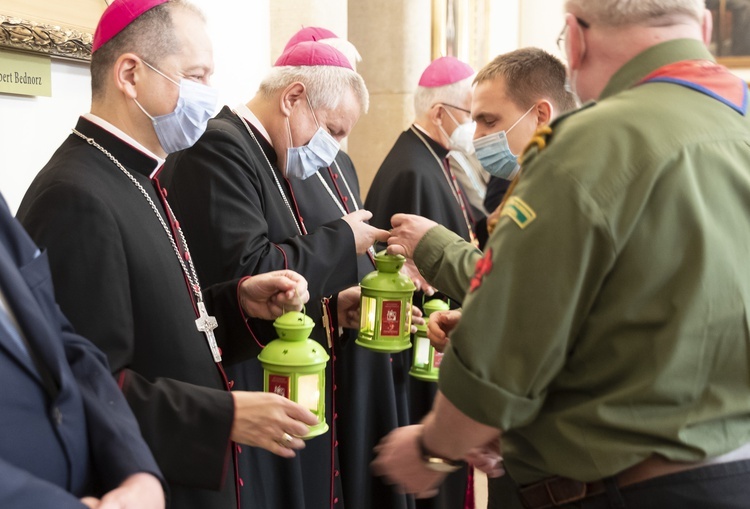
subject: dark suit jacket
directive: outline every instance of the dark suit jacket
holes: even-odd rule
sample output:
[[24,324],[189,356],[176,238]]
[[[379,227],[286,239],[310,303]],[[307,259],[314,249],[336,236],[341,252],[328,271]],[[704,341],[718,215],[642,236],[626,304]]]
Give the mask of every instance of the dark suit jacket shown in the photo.
[[0,442],[0,508],[31,507],[80,508],[79,496],[99,495],[116,487],[129,475],[144,471],[160,476],[158,468],[141,435],[137,424],[109,370],[105,356],[89,341],[75,334],[55,302],[46,253],[41,253],[11,214],[0,197],[0,286],[28,344],[29,355],[25,355],[14,341],[0,332],[0,429],[4,437]]

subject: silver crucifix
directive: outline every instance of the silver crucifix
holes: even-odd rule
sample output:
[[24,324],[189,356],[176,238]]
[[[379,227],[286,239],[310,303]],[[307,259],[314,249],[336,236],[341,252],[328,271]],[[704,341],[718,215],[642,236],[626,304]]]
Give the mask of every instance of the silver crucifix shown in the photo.
[[217,328],[218,324],[215,317],[208,315],[204,302],[198,302],[199,318],[195,321],[197,329],[205,334],[208,343],[213,356],[214,361],[217,363],[222,360],[213,330]]

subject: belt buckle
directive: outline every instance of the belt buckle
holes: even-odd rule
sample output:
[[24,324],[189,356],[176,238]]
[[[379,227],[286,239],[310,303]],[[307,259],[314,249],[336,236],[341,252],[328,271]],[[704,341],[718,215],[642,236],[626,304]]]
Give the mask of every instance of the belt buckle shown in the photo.
[[[585,498],[587,494],[587,484],[582,482],[571,479],[558,477],[554,477],[545,481],[545,487],[552,503],[555,507],[571,503]],[[550,485],[556,484],[561,488],[556,496],[554,489]]]
[[547,509],[553,507],[557,507],[584,499],[587,495],[587,484],[583,482],[556,476],[538,482],[531,485],[519,488],[519,492],[522,503],[526,509]]

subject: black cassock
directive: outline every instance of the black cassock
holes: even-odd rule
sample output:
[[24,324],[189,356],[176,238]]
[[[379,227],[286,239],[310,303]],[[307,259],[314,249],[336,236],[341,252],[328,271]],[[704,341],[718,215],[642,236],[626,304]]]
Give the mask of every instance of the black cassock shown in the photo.
[[[381,165],[373,181],[365,201],[365,208],[373,213],[372,224],[380,228],[391,229],[390,217],[397,213],[406,213],[419,215],[430,219],[444,226],[469,241],[470,233],[466,217],[471,222],[470,212],[465,216],[455,194],[462,189],[456,180],[455,184],[459,191],[452,187],[450,178],[441,164],[448,154],[446,149],[413,126],[401,134]],[[425,139],[441,162],[436,161],[435,157],[419,138],[417,132]]]
[[[391,229],[391,217],[397,213],[415,214],[431,219],[470,241],[471,235],[467,219],[471,225],[471,216],[463,210],[455,195],[462,192],[459,184],[450,177],[442,163],[449,151],[413,126],[401,134],[381,165],[373,181],[365,201],[365,208],[373,213],[372,224],[383,229]],[[418,380],[408,375],[411,359],[411,350],[394,357],[394,364],[398,361],[402,370],[400,377],[405,381],[408,400],[401,403],[408,407],[409,422],[404,424],[419,423],[430,409],[437,390],[437,384]],[[422,509],[451,509],[464,507],[468,475],[465,468],[449,475],[435,498],[416,501],[416,507]],[[421,293],[415,295],[417,305],[421,306]],[[428,143],[435,155],[426,146],[417,133]]]
[[[276,157],[272,147],[258,131],[252,127],[256,142],[241,119],[226,106],[209,124],[207,131],[193,147],[169,157],[160,178],[169,191],[169,199],[186,233],[200,277],[207,282],[289,268],[301,273],[308,281],[311,297],[305,312],[317,322],[311,337],[326,346],[331,356],[326,373],[326,419],[331,429],[328,433],[310,440],[295,459],[283,459],[260,449],[243,447],[240,457],[243,508],[319,509],[344,507],[339,464],[334,404],[340,400],[333,384],[337,342],[331,352],[322,322],[322,298],[358,283],[358,271],[354,238],[350,227],[341,219],[334,219],[302,236],[297,227],[305,231],[305,215],[300,216],[289,183],[275,167]],[[236,389],[263,390],[262,369],[258,361],[254,359],[229,369]],[[262,343],[266,343],[275,337],[271,329],[257,338]],[[335,298],[330,301],[331,316],[336,316]]]
[[[391,430],[408,421],[407,411],[404,405],[406,386],[403,379],[403,369],[398,368],[404,356],[373,352],[354,343],[358,331],[345,328],[338,347],[336,372],[339,454],[342,470],[342,480],[345,499],[348,506],[358,509],[403,509],[413,507],[412,497],[399,494],[379,478],[373,476],[369,464],[374,458],[373,447]],[[312,230],[362,207],[357,174],[349,156],[340,151],[333,165],[304,180],[295,179],[291,181],[298,206],[308,228]],[[366,254],[358,257],[358,280],[375,269],[372,255]]]
[[[236,508],[236,488],[230,434],[233,415],[233,400],[226,388],[220,365],[215,364],[204,335],[196,329],[193,302],[178,259],[160,222],[140,191],[103,153],[72,133],[30,185],[17,215],[37,244],[48,251],[57,301],[78,332],[95,343],[107,354],[110,366],[136,416],[142,432],[169,483],[172,509]],[[227,361],[257,355],[258,349],[251,341],[237,301],[237,280],[203,291],[209,312],[218,318],[217,336]],[[149,176],[158,162],[83,117],[75,128],[107,149],[136,179],[149,194],[163,218],[167,217]],[[238,341],[225,342],[230,337]]]

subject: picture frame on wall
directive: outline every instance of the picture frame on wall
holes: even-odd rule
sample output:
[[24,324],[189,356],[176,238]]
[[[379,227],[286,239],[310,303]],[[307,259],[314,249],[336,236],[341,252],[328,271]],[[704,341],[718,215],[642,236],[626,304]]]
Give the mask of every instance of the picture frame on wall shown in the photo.
[[0,49],[7,49],[37,53],[59,58],[83,61],[89,61],[91,57],[91,47],[94,31],[99,18],[111,0],[0,0]]
[[491,56],[489,51],[490,9],[491,0],[432,0],[432,33],[431,56],[433,60],[442,56],[453,56],[470,64],[473,68],[478,69],[482,67],[489,61]]
[[710,49],[719,62],[728,67],[737,68],[750,68],[750,0],[706,0],[706,6],[711,11],[713,18],[713,28]]

